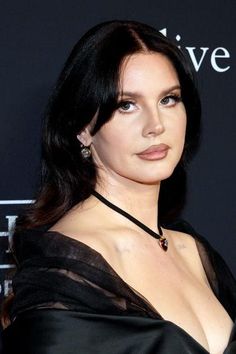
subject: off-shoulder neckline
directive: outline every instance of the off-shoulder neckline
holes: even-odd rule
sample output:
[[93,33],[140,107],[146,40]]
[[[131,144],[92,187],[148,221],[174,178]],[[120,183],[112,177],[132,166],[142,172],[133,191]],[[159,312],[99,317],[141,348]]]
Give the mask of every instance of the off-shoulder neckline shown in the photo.
[[[144,296],[126,282],[115,270],[109,263],[101,253],[92,247],[82,241],[81,241],[63,233],[58,231],[48,230],[44,231],[40,230],[26,230],[29,232],[35,232],[50,236],[51,235],[59,236],[61,238],[76,247],[79,245],[81,248],[85,249],[90,253],[91,253],[100,259],[105,267],[101,269],[108,272],[117,278],[124,287],[130,292],[134,295],[146,305],[155,315],[158,319],[170,324],[175,327],[180,331],[186,336],[196,343],[205,353],[210,354],[197,340],[181,327],[171,321],[165,319],[152,305],[145,296]],[[232,339],[236,328],[235,320],[231,331],[227,345],[225,349],[226,350]],[[192,235],[196,243],[199,242],[201,243],[202,237],[197,235]],[[218,300],[221,304],[224,308],[224,306],[218,297]],[[212,292],[215,293],[213,288],[211,287]],[[226,309],[225,310],[230,317],[230,315]],[[201,261],[203,260],[199,254]],[[204,264],[202,264],[202,265],[205,270]],[[208,278],[207,272],[206,274],[207,278]]]
[[[200,344],[196,339],[181,327],[171,321],[165,319],[152,305],[145,296],[144,296],[125,281],[115,270],[100,252],[95,249],[82,241],[81,241],[63,233],[56,231],[52,231],[48,230],[43,233],[50,234],[55,234],[59,235],[66,240],[71,241],[76,245],[76,244],[81,246],[94,254],[99,257],[106,266],[119,280],[122,284],[124,286],[136,296],[144,302],[146,306],[148,306],[157,316],[158,314],[159,319],[175,327],[198,344],[200,348],[206,352],[204,353],[210,354],[210,352],[206,350],[207,349]],[[236,328],[235,322],[234,322],[229,338],[229,340],[225,349],[226,350],[228,346]],[[192,235],[196,243],[200,241]],[[198,247],[197,249],[202,263],[202,259],[199,252]],[[213,288],[211,287],[212,292],[215,293]],[[222,306],[224,307],[220,300],[218,299]],[[202,264],[202,265],[205,270],[204,264]],[[206,275],[207,279],[208,277],[207,273]],[[230,316],[226,309],[225,310]]]

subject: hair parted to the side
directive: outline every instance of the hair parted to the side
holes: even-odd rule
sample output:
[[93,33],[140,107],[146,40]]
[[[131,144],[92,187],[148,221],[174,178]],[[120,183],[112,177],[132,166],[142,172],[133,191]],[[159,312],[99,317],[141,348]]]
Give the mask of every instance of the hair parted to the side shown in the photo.
[[160,220],[165,221],[174,216],[181,207],[184,201],[185,191],[185,165],[197,147],[199,138],[200,120],[200,105],[199,98],[193,79],[192,71],[181,50],[157,30],[145,24],[133,21],[110,21],[98,25],[87,32],[78,42],[73,49],[59,77],[47,107],[44,121],[42,151],[42,184],[35,202],[24,215],[17,221],[17,229],[38,227],[54,223],[59,219],[74,205],[89,197],[96,184],[96,169],[92,159],[84,160],[80,152],[80,144],[76,137],[91,121],[97,113],[96,122],[92,133],[93,135],[111,118],[112,114],[117,107],[119,86],[119,76],[122,63],[126,57],[138,52],[155,52],[163,54],[170,60],[178,75],[182,92],[182,98],[187,114],[187,126],[185,147],[183,155],[172,176],[166,180],[162,181],[159,205]]

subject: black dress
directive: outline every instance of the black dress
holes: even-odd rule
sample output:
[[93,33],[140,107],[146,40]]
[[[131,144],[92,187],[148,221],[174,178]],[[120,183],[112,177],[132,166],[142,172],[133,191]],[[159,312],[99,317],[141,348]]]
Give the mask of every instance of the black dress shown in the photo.
[[[35,230],[29,230],[16,235],[14,242],[15,253],[18,263],[18,270],[13,281],[13,286],[15,297],[11,310],[12,324],[3,331],[4,354],[141,354],[204,354],[208,353],[198,342],[185,331],[173,323],[162,318],[146,299],[122,280],[114,270],[99,253],[82,242],[74,240],[57,232],[50,232]],[[186,232],[194,236],[203,265],[211,288],[234,322],[234,326],[226,349],[223,354],[236,354],[236,283],[234,278],[223,260],[204,238],[195,233],[187,223],[176,224],[171,228]]]

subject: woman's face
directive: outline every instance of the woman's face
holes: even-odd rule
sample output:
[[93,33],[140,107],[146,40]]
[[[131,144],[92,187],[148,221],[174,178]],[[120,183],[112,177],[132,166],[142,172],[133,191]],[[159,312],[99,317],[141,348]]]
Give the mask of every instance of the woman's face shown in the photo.
[[184,105],[181,100],[181,93],[180,84],[175,70],[170,61],[163,55],[156,53],[138,53],[127,58],[121,68],[119,104],[112,117],[91,139],[91,150],[94,161],[99,168],[98,172],[101,179],[108,178],[119,181],[133,181],[144,184],[157,184],[171,175],[182,155],[185,140],[186,122],[186,113]]

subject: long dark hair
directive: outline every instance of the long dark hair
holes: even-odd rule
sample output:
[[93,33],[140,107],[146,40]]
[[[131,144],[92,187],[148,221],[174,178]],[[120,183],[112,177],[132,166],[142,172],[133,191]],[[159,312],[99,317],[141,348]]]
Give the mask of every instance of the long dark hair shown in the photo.
[[17,228],[33,228],[55,223],[59,219],[74,205],[89,197],[96,184],[96,169],[92,159],[86,160],[82,158],[79,143],[76,136],[93,118],[97,112],[97,119],[92,134],[96,133],[111,117],[117,105],[120,68],[124,59],[128,56],[138,52],[155,52],[162,53],[170,60],[178,75],[182,91],[182,97],[187,115],[187,123],[186,140],[183,155],[172,176],[161,183],[161,191],[159,205],[160,220],[165,221],[174,217],[181,208],[184,201],[185,191],[185,166],[194,152],[198,144],[200,121],[200,106],[199,97],[194,83],[192,71],[183,53],[174,44],[155,29],[145,24],[133,21],[111,21],[97,25],[86,33],[78,42],[73,49],[59,77],[49,101],[46,111],[44,122],[42,149],[42,178],[41,187],[35,202],[17,223]]

